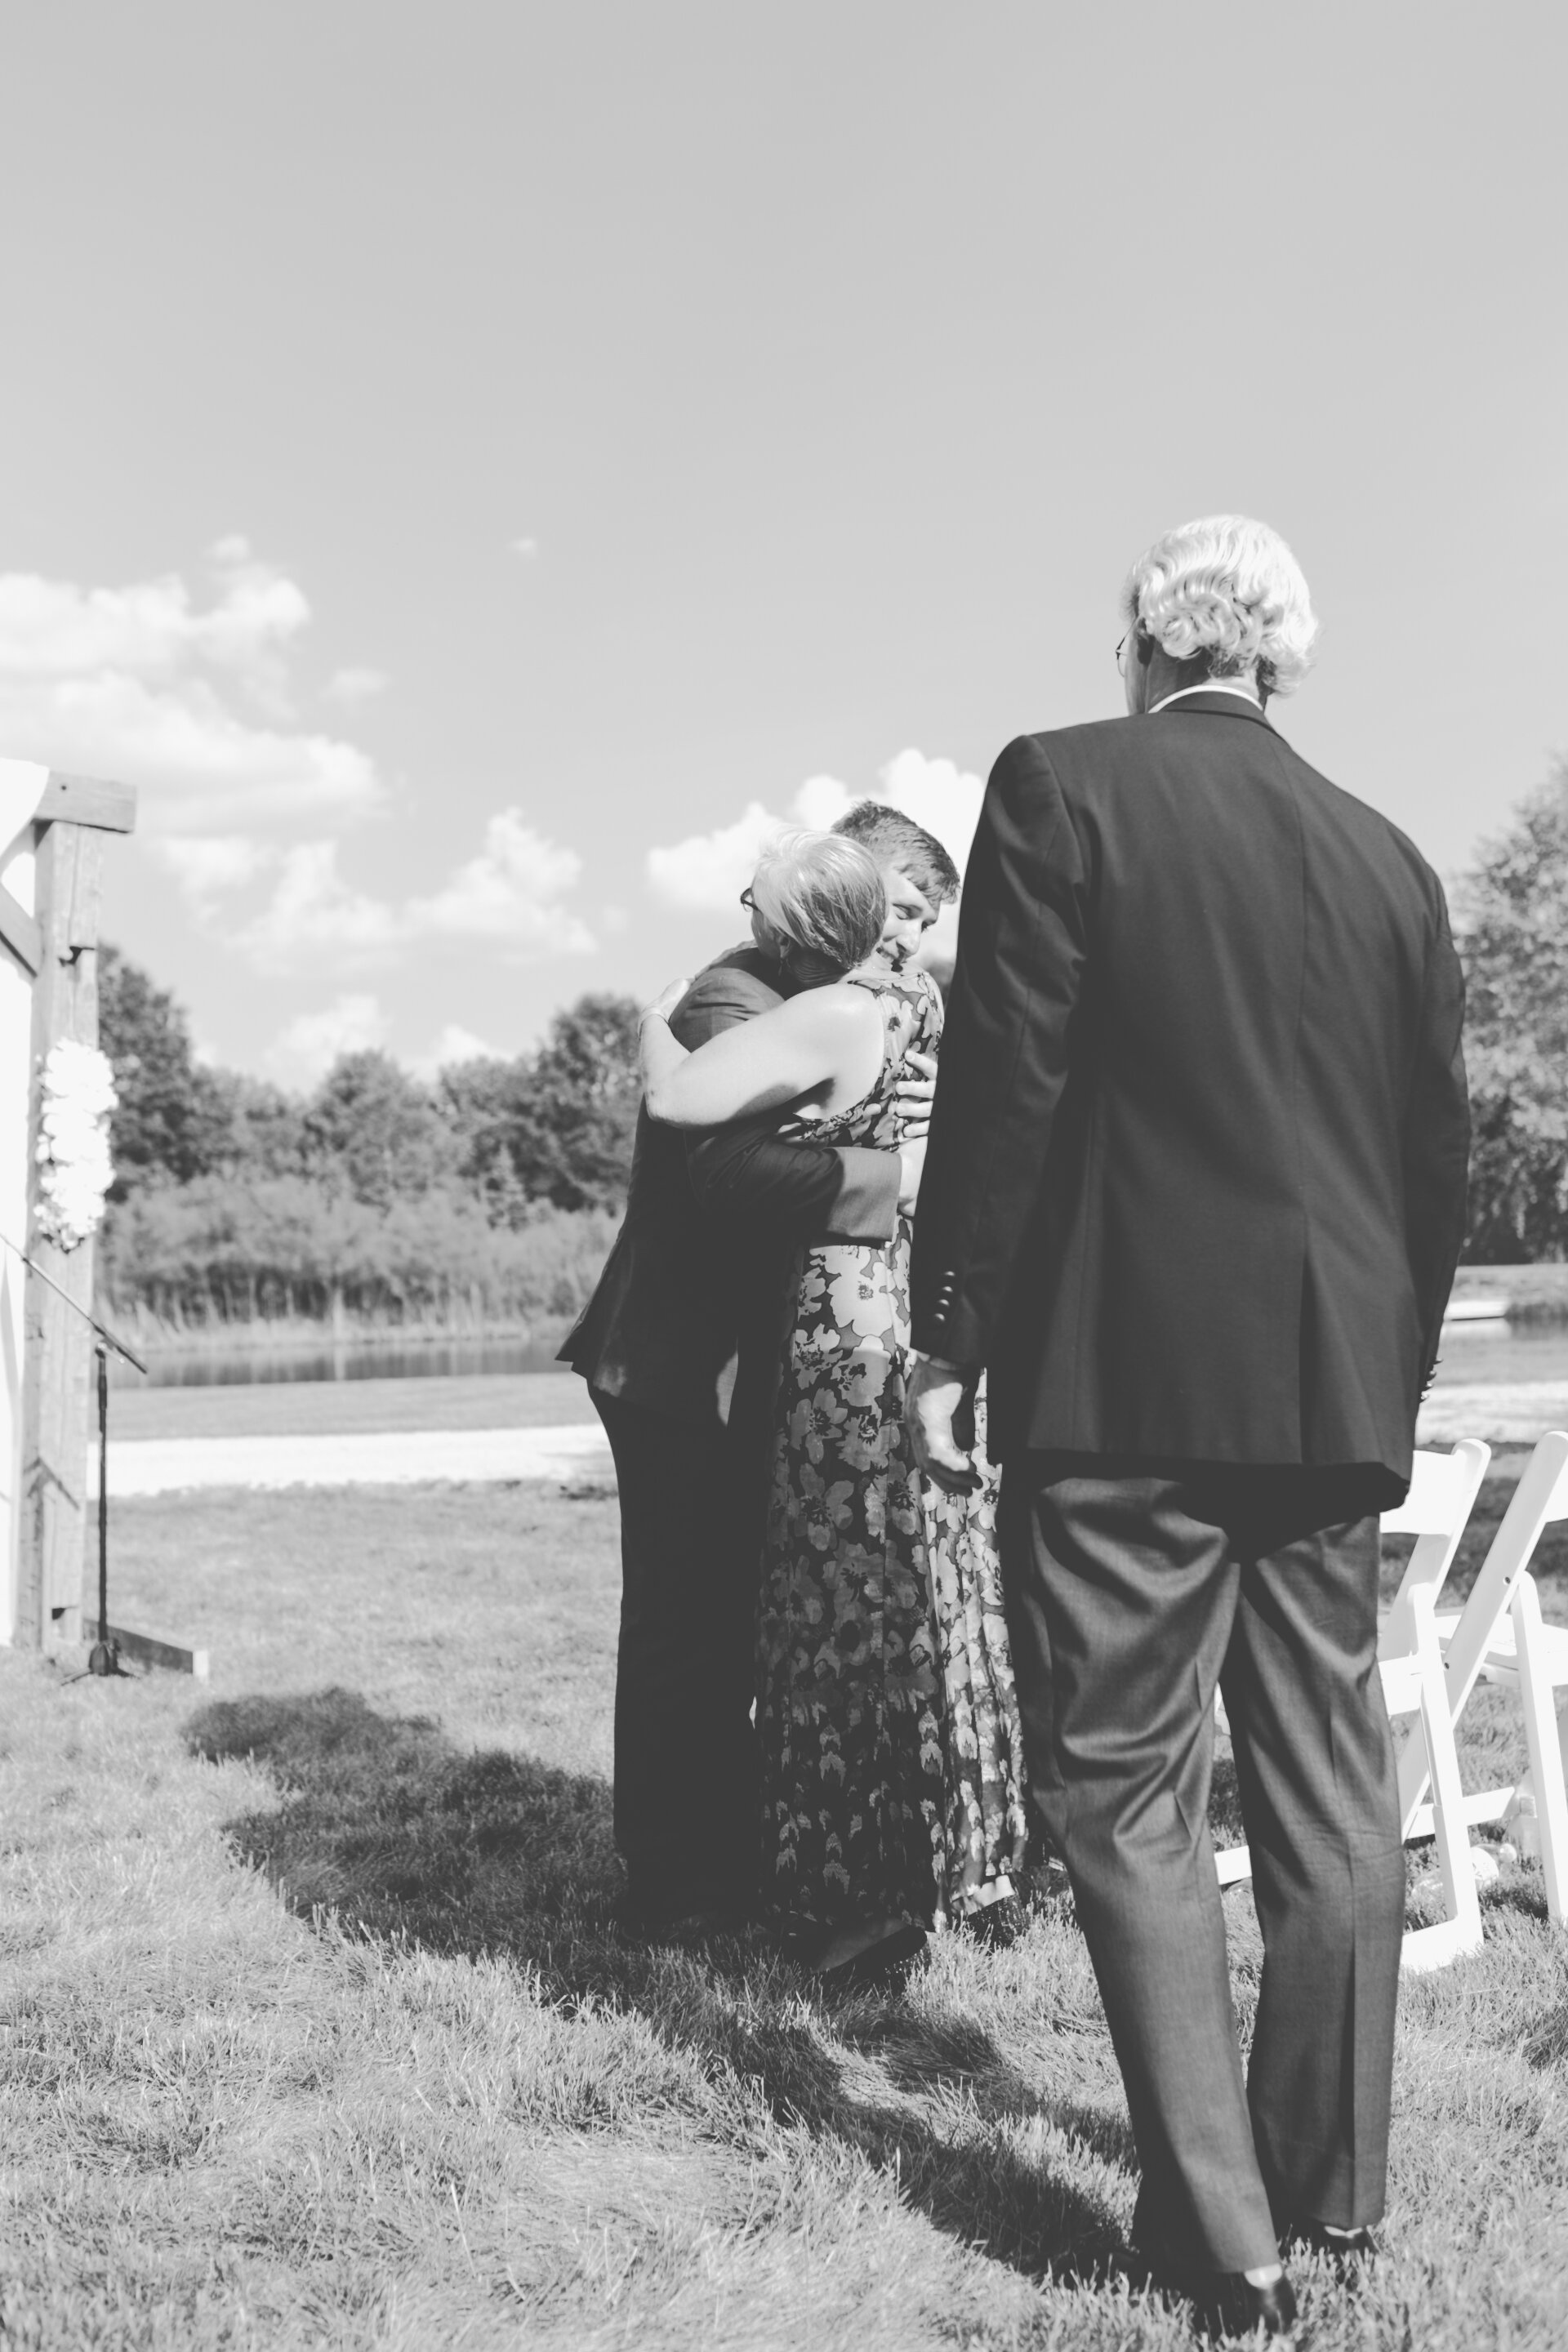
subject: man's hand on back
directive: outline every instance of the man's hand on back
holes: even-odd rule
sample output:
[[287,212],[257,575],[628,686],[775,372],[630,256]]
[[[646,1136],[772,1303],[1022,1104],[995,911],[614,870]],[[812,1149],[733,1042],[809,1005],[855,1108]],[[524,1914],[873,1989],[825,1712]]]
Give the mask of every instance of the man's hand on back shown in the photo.
[[927,1139],[923,1131],[914,1140],[907,1140],[900,1146],[900,1154],[901,1173],[898,1206],[902,1214],[910,1217],[914,1215],[926,1158]]
[[923,1139],[929,1131],[936,1082],[936,1065],[934,1057],[913,1051],[905,1056],[903,1066],[907,1074],[895,1082],[893,1096],[899,1115],[900,1141]]

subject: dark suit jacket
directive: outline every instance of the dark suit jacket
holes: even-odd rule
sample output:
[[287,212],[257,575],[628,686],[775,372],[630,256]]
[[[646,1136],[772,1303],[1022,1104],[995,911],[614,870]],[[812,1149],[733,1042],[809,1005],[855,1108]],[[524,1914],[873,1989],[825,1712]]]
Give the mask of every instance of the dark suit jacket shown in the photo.
[[1001,1448],[1252,1465],[1382,1465],[1391,1501],[1408,1481],[1415,1419],[1463,1234],[1469,1117],[1460,1045],[1464,990],[1439,881],[1412,844],[1384,819],[1311,771],[1252,705],[1212,690],[1151,715],[1017,739],[994,768],[965,884],[957,963],[914,1243],[915,1341],[957,1363],[990,1365],[991,1427]]
[[[596,1389],[679,1420],[708,1423],[728,1408],[730,1379],[738,1351],[752,1418],[766,1414],[772,1368],[762,1360],[779,1339],[784,1298],[804,1242],[888,1239],[896,1221],[901,1167],[897,1153],[793,1144],[777,1139],[782,1110],[703,1135],[658,1125],[639,1114],[626,1217],[593,1297],[559,1353]],[[671,1019],[679,1041],[692,1050],[721,1031],[783,1003],[775,969],[752,949],[740,947],[698,976]]]

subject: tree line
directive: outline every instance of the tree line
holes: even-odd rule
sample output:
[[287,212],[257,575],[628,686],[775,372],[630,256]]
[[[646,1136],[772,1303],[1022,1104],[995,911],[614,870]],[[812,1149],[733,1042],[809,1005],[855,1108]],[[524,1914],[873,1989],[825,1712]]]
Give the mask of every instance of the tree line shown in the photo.
[[[624,1202],[637,1104],[637,1006],[629,997],[589,993],[555,1018],[544,1044],[531,1055],[460,1062],[425,1085],[379,1050],[344,1054],[309,1095],[195,1061],[184,1010],[137,965],[107,946],[100,958],[100,1031],[121,1096],[111,1131],[117,1174],[106,1227],[102,1280],[110,1305],[136,1320],[174,1328],[294,1318],[421,1324],[532,1322],[574,1314],[593,1286]],[[1479,1264],[1568,1258],[1568,763],[1560,763],[1454,890],[1455,928],[1468,975],[1467,1052],[1474,1118],[1468,1258]]]
[[106,945],[100,967],[100,1042],[114,1068],[120,1100],[110,1126],[116,1176],[105,1224],[100,1278],[109,1306],[138,1325],[174,1329],[297,1318],[416,1326],[533,1323],[574,1315],[596,1278],[624,1200],[638,1097],[635,1002],[591,993],[555,1017],[544,1044],[531,1055],[462,1061],[425,1085],[383,1051],[344,1053],[308,1095],[196,1061],[184,1009],[139,966]]
[[1544,784],[1520,804],[1508,829],[1486,845],[1456,895],[1458,936],[1468,980],[1466,1049],[1473,1110],[1468,1257],[1477,1262],[1495,1264],[1568,1259],[1568,761],[1559,761]]

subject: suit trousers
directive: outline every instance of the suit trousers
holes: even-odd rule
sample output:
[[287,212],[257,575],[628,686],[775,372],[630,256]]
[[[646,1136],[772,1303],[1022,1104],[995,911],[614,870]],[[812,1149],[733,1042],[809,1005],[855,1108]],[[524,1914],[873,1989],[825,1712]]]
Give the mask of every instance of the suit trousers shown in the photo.
[[[1376,1664],[1378,1540],[1357,1472],[1223,1468],[1025,1454],[1005,1467],[999,1519],[1006,1604],[1033,1805],[1068,1870],[1121,2070],[1142,2177],[1133,2234],[1142,2252],[1185,2268],[1238,2271],[1269,2263],[1287,2221],[1368,2224],[1383,2213],[1405,1879],[1392,1740]],[[1218,1683],[1229,1719],[1265,1959],[1245,2085],[1227,1977],[1224,1914],[1207,1824]]]
[[756,1747],[752,1722],[758,1504],[739,1450],[721,1422],[694,1424],[595,1390],[590,1391],[614,1454],[619,1489],[623,1574],[615,1711],[614,1823],[634,1901],[671,1916],[710,1901],[748,1904],[754,1893],[759,1847]]

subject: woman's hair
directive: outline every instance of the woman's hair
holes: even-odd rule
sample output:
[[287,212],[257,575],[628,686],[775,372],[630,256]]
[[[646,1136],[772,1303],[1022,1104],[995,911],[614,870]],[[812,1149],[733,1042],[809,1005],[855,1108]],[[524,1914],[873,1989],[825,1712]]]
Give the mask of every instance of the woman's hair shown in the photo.
[[898,866],[935,908],[957,898],[961,884],[957,868],[942,844],[902,812],[889,804],[865,798],[852,805],[833,827],[834,833],[863,845],[879,864]]
[[827,832],[795,831],[782,835],[763,850],[751,887],[754,906],[776,933],[844,973],[854,969],[869,956],[881,934],[887,913],[886,893],[877,864],[867,850],[845,837]]
[[1167,532],[1133,564],[1122,590],[1121,610],[1130,628],[1138,625],[1175,661],[1205,659],[1204,675],[1218,677],[1246,674],[1257,663],[1260,687],[1279,695],[1291,693],[1310,667],[1318,629],[1304,576],[1286,542],[1268,525],[1241,516],[1205,517]]

